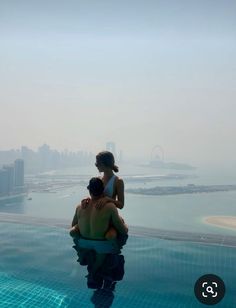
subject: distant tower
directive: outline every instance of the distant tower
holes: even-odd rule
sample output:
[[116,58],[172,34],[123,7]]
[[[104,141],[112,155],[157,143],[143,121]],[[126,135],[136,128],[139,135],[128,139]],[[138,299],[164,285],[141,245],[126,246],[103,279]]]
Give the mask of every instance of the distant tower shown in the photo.
[[3,169],[0,169],[0,195],[3,194],[1,195],[6,195],[8,192],[8,181],[7,183],[8,178],[8,174],[7,170]]
[[157,146],[154,146],[151,152],[151,154],[150,161],[153,162],[164,161],[164,153],[163,148],[159,145],[155,145]]
[[114,142],[110,141],[106,143],[106,150],[112,152],[116,161],[117,158],[116,153],[116,146]]
[[3,167],[3,171],[4,169],[7,173],[6,177],[6,181],[7,193],[9,193],[13,192],[14,186],[14,166],[12,165],[6,165],[4,166]]
[[15,160],[14,164],[15,178],[15,186],[24,186],[24,160],[20,159],[16,159],[18,160]]
[[122,163],[123,161],[123,152],[124,151],[120,150],[119,157],[119,163]]
[[41,170],[50,169],[51,167],[51,152],[50,147],[46,144],[44,144],[38,148],[39,162],[39,167]]

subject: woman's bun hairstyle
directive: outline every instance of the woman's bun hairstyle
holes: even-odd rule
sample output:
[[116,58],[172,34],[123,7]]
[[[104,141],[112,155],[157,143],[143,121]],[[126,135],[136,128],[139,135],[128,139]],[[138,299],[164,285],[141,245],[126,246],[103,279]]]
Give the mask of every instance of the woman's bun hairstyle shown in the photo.
[[111,168],[114,172],[118,172],[119,170],[118,166],[115,165],[115,161],[114,157],[112,153],[108,151],[101,151],[103,152],[99,152],[96,156],[96,160],[101,163],[105,166]]
[[119,173],[119,169],[118,166],[114,165],[112,170],[117,173],[118,171]]
[[115,164],[112,169],[114,172],[119,172],[119,169]]

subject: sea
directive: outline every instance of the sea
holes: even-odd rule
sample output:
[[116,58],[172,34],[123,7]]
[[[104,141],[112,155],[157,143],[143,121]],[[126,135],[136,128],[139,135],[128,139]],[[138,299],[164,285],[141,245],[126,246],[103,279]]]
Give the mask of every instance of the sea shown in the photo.
[[[204,217],[215,216],[235,216],[236,212],[236,191],[229,191],[227,192],[216,192],[172,195],[156,196],[132,194],[125,191],[125,207],[118,212],[125,220],[128,225],[165,230],[193,232],[201,233],[227,235],[236,235],[236,230],[211,225],[204,222]],[[45,218],[52,218],[72,220],[76,207],[82,199],[88,196],[87,183],[92,176],[101,176],[94,166],[83,166],[76,168],[69,168],[57,170],[53,170],[37,174],[25,176],[25,181],[28,188],[28,195],[14,200],[6,200],[0,202],[0,212],[7,213],[21,214],[32,217]],[[189,184],[202,185],[229,185],[236,184],[236,173],[230,168],[200,167],[190,170],[161,169],[129,163],[119,164],[120,171],[117,175],[124,179],[125,188],[148,188],[158,186],[184,186]]]

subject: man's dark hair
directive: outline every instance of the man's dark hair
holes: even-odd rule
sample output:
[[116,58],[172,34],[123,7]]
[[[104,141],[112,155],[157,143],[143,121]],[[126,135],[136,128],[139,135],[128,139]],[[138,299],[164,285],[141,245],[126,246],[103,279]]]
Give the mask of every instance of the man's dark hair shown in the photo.
[[104,185],[101,179],[97,177],[94,177],[90,179],[89,184],[87,187],[87,188],[91,194],[95,196],[99,196],[103,193],[104,189]]

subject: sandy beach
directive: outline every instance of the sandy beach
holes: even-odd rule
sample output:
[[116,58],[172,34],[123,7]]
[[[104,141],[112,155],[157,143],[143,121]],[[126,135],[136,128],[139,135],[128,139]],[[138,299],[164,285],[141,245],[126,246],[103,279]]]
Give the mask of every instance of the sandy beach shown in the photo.
[[204,218],[204,222],[210,224],[221,227],[226,228],[234,229],[236,232],[236,216],[210,216],[212,217],[208,217]]

